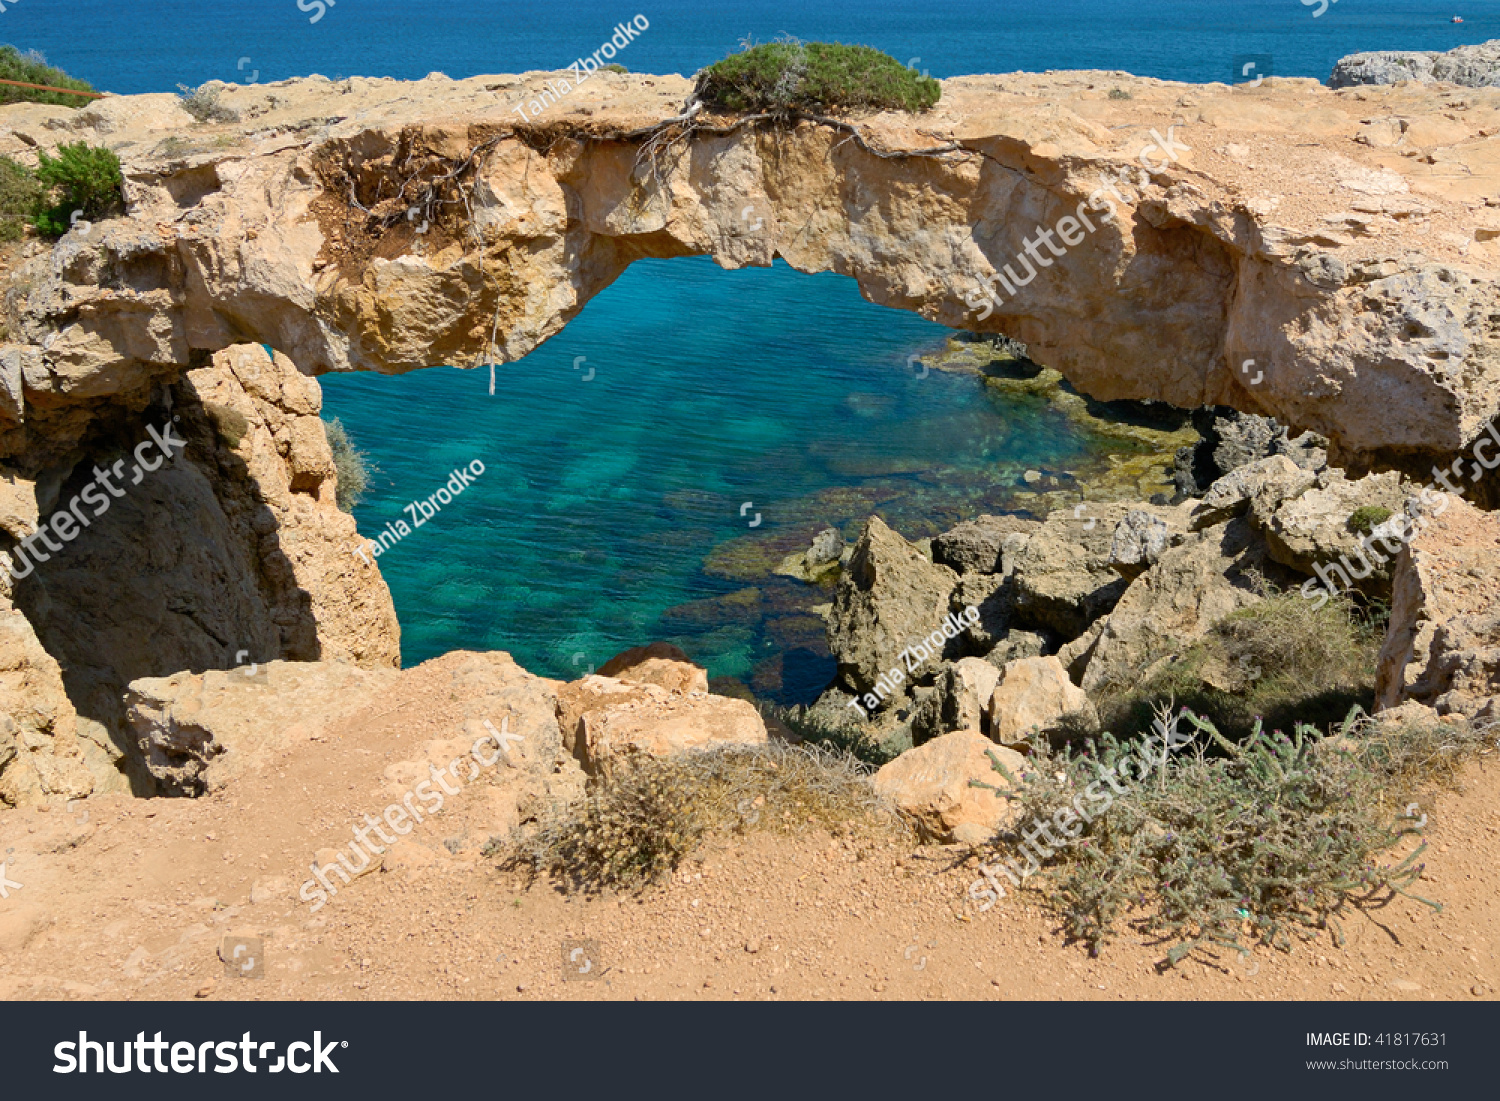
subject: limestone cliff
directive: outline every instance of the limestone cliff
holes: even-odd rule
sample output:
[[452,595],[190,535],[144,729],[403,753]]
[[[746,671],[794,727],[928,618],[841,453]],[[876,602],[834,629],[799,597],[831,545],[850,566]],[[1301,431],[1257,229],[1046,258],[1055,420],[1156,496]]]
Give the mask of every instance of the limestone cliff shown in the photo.
[[1008,332],[1091,395],[1230,405],[1328,436],[1336,463],[1420,468],[1471,441],[1499,409],[1500,90],[1405,85],[1329,90],[1310,80],[1195,86],[1088,72],[955,78],[932,113],[768,125],[690,108],[687,79],[599,73],[523,123],[513,109],[567,74],[399,81],[306,79],[226,90],[239,122],[197,125],[171,94],[105,98],[82,110],[27,104],[0,108],[0,152],[20,157],[78,138],[114,147],[125,164],[127,212],[20,257],[5,275],[0,375],[0,550],[72,500],[95,467],[175,418],[188,449],[1,598],[0,689],[13,699],[0,733],[0,795],[13,801],[120,783],[121,686],[130,679],[274,658],[342,657],[377,667],[397,663],[396,624],[379,572],[347,552],[354,524],[335,510],[314,374],[514,361],[557,332],[635,259],[711,253],[725,267],[787,263],[854,276],[867,298],[967,330]]
[[[10,289],[9,392],[24,392],[26,423],[46,429],[79,403],[138,388],[208,352],[253,338],[271,344],[307,372],[514,361],[551,336],[638,257],[713,253],[725,267],[768,263],[778,254],[800,270],[849,273],[872,301],[919,312],[955,328],[1009,331],[1092,395],[1232,405],[1327,435],[1344,461],[1456,451],[1497,408],[1496,281],[1500,207],[1489,206],[1500,158],[1500,90],[1408,85],[1329,90],[1310,80],[1267,80],[1260,87],[1192,86],[1095,72],[950,79],[935,111],[781,129],[696,113],[675,125],[690,91],[685,78],[597,74],[524,124],[510,108],[539,94],[544,75],[420,81],[308,79],[227,91],[240,123],[195,126],[170,95],[108,98],[81,112],[26,104],[0,113],[0,150],[18,153],[80,136],[115,146],[128,166],[129,216],[76,232],[17,272]],[[1028,283],[986,310],[983,286],[1007,265]],[[30,444],[13,429],[0,442],[11,455]]]

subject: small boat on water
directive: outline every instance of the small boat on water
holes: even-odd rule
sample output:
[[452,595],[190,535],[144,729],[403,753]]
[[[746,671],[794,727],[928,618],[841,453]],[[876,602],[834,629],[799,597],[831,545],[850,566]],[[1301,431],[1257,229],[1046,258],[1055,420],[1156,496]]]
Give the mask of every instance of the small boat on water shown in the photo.
[[1454,16],[1449,22],[1456,24],[1460,24],[1464,22],[1464,19],[1460,16]]

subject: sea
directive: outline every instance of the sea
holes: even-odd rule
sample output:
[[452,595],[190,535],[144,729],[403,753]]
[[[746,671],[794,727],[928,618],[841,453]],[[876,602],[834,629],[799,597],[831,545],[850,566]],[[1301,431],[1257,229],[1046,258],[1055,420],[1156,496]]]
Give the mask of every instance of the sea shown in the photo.
[[[851,540],[872,512],[915,539],[981,512],[1021,506],[1027,470],[1068,470],[1097,459],[1101,443],[1041,397],[1002,396],[976,376],[926,370],[913,357],[942,349],[953,333],[921,318],[865,302],[852,279],[787,267],[725,271],[701,257],[637,262],[550,342],[494,372],[432,366],[404,376],[323,376],[325,415],[342,421],[372,468],[369,491],[354,512],[363,532],[375,533],[476,461],[485,473],[379,560],[401,620],[404,665],[456,649],[504,649],[533,672],[566,679],[582,675],[622,649],[662,638],[680,645],[726,687],[786,704],[812,700],[834,672],[815,607],[830,591],[775,574],[776,563],[830,525]],[[1192,82],[1235,80],[1249,58],[1258,74],[1326,78],[1338,57],[1370,49],[1443,50],[1500,37],[1500,0],[925,0],[921,3],[757,0],[689,4],[678,0],[398,0],[7,0],[0,8],[0,38],[113,93],[167,92],[213,80],[261,84],[295,76],[424,78],[561,69],[602,45],[616,24],[642,16],[649,27],[615,58],[632,71],[689,74],[744,45],[787,37],[871,45],[932,76],[1089,68]]]

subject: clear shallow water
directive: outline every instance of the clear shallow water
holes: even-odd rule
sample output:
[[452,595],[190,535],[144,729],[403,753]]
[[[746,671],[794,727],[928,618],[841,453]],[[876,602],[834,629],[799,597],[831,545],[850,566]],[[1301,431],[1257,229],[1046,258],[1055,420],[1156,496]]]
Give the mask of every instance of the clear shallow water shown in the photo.
[[[488,469],[476,484],[380,560],[397,603],[407,664],[456,647],[507,649],[534,671],[569,677],[625,647],[661,637],[678,641],[717,675],[734,676],[783,701],[810,698],[831,674],[820,625],[805,606],[825,597],[794,582],[767,578],[768,568],[827,522],[846,527],[876,510],[910,536],[929,534],[977,511],[1004,508],[1027,466],[1069,470],[1089,460],[1090,443],[1040,401],[1001,400],[973,377],[933,374],[918,380],[906,356],[940,346],[947,332],[919,318],[863,303],[852,281],[776,268],[729,273],[703,259],[639,262],[545,347],[500,371],[494,398],[486,374],[439,368],[399,378],[324,378],[327,414],[340,416],[381,469],[357,518],[369,534],[477,457]],[[6,3],[0,37],[116,93],[164,91],[213,79],[260,83],[311,73],[419,78],[562,68],[601,45],[614,24],[643,13],[652,25],[617,58],[634,71],[689,73],[735,49],[742,37],[794,36],[871,44],[936,75],[1098,67],[1181,81],[1228,80],[1238,54],[1270,54],[1275,74],[1325,78],[1339,56],[1365,49],[1443,49],[1500,36],[1497,0],[1343,0],[1323,12],[1295,0],[928,0],[921,4],[740,0],[711,4],[665,0],[629,7],[607,0],[341,0],[311,24],[315,0],[156,0],[149,5],[100,0]]]
[[1076,468],[1092,456],[1090,442],[1045,400],[1003,399],[976,378],[909,367],[909,354],[942,348],[949,331],[922,318],[865,303],[853,282],[833,274],[803,275],[784,267],[723,272],[707,258],[639,261],[553,340],[519,362],[497,367],[493,398],[487,370],[436,369],[395,377],[324,376],[325,410],[340,417],[381,469],[356,514],[362,531],[374,535],[413,499],[431,494],[451,470],[479,458],[487,472],[449,506],[379,559],[402,619],[404,660],[410,664],[458,646],[509,649],[528,668],[558,676],[579,672],[628,646],[668,637],[720,675],[738,677],[781,699],[807,698],[832,675],[817,622],[804,609],[828,596],[800,583],[766,576],[771,567],[830,522],[854,535],[859,521],[877,509],[909,535],[931,534],[984,507],[1004,507],[1027,467]]

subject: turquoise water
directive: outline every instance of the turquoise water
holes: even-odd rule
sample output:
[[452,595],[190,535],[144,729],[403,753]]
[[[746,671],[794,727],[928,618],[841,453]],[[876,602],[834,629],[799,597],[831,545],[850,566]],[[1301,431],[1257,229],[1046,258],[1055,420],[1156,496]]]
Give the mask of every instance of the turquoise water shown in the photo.
[[1000,399],[973,376],[924,371],[907,356],[943,348],[949,331],[916,316],[865,303],[853,282],[833,274],[803,275],[785,267],[722,271],[708,258],[639,261],[552,340],[519,362],[498,366],[493,397],[487,370],[436,369],[395,377],[324,376],[325,414],[339,416],[380,469],[355,517],[367,535],[403,517],[406,503],[432,494],[452,470],[479,459],[486,471],[471,487],[379,559],[402,622],[404,660],[409,664],[457,647],[509,649],[526,667],[552,676],[576,675],[627,647],[663,637],[682,646],[716,676],[734,676],[777,699],[809,699],[832,676],[820,625],[805,609],[829,595],[804,584],[767,576],[771,567],[831,522],[853,537],[862,518],[877,510],[911,536],[931,534],[984,507],[1005,507],[1027,467],[1072,468],[1090,457],[1086,441],[1045,401]]

